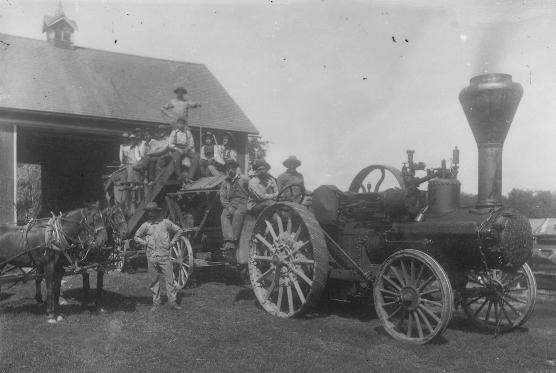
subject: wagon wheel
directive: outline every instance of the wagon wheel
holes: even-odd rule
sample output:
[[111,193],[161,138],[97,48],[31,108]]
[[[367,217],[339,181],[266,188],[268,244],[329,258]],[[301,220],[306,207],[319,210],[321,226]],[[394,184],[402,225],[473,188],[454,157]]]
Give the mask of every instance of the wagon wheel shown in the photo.
[[250,278],[253,290],[261,306],[268,312],[273,315],[284,318],[301,316],[316,304],[325,286],[328,269],[328,253],[323,233],[314,216],[304,207],[291,202],[279,202],[267,208],[258,218],[253,229],[249,246],[249,256],[248,265]]
[[[276,198],[276,201],[280,202],[285,201],[289,201],[297,203],[302,203],[304,199],[306,194],[306,190],[303,184],[294,184],[288,185],[281,189]],[[293,196],[296,198],[292,199],[292,197]]]
[[452,317],[454,298],[448,277],[443,269],[436,260],[421,251],[409,249],[397,252],[386,259],[381,267],[375,283],[374,292],[375,309],[385,329],[394,339],[422,344],[426,343],[443,333]]
[[462,291],[462,305],[466,314],[473,323],[480,328],[502,332],[510,331],[526,322],[533,310],[536,299],[536,280],[528,264],[524,263],[518,271],[491,270],[487,272],[470,271],[466,272],[467,280],[467,285]]
[[183,236],[171,247],[170,254],[170,258],[173,264],[174,276],[174,286],[182,290],[186,285],[193,271],[194,263],[193,250],[188,238]]

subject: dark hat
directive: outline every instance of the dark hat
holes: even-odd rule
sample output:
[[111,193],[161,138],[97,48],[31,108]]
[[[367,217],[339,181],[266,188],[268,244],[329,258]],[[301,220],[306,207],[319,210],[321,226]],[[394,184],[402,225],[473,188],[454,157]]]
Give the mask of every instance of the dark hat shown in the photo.
[[211,139],[214,139],[212,132],[208,131],[204,134],[203,134],[202,138],[204,141],[207,137]]
[[148,211],[161,211],[162,209],[158,206],[156,202],[148,202],[143,208],[143,210]]
[[236,168],[240,165],[239,164],[236,160],[230,158],[225,161],[225,167],[230,168]]
[[227,136],[229,139],[230,143],[234,144],[234,138],[231,132],[224,132],[222,136],[222,139]]
[[298,167],[301,165],[301,161],[294,155],[290,155],[286,160],[284,160],[282,164],[287,168],[292,167]]
[[258,170],[260,168],[264,167],[268,171],[271,167],[266,161],[261,159],[254,162],[253,167],[254,170]]
[[174,93],[176,93],[176,94],[181,91],[182,92],[185,94],[187,94],[187,90],[182,86],[178,86],[174,89]]

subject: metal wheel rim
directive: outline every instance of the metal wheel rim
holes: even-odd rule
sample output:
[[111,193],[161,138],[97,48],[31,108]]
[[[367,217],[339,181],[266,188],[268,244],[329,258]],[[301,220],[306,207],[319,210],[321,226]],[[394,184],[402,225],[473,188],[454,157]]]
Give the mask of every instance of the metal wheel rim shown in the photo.
[[187,284],[193,272],[194,265],[192,247],[189,241],[186,237],[181,237],[170,249],[170,258],[173,264],[174,278],[174,286],[182,290]]
[[280,202],[266,209],[259,217],[252,232],[250,244],[248,265],[250,278],[253,290],[260,304],[268,313],[280,317],[294,317],[302,315],[315,304],[323,290],[326,280],[328,268],[328,253],[326,249],[326,243],[321,229],[313,215],[303,207],[291,202]]
[[395,339],[420,344],[426,343],[443,333],[452,317],[453,311],[453,294],[448,277],[438,262],[428,255],[417,250],[403,250],[390,256],[382,265],[376,280],[374,290],[375,309],[386,331]]
[[507,332],[525,323],[532,313],[536,300],[536,280],[528,264],[524,263],[516,272],[492,270],[488,272],[468,271],[466,275],[468,280],[466,288],[462,290],[462,306],[468,318],[478,327],[488,330],[496,330],[500,332]]

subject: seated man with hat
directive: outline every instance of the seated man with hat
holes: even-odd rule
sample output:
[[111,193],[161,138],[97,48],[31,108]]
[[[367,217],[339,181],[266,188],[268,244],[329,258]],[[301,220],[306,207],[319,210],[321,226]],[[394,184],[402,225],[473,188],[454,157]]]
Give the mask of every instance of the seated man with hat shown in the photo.
[[185,95],[188,91],[182,86],[177,86],[174,91],[177,97],[170,100],[170,102],[164,105],[161,111],[164,116],[171,122],[175,122],[179,118],[183,118],[187,124],[188,120],[189,109],[201,107],[201,103],[194,101],[186,100]]
[[162,209],[158,206],[156,202],[149,202],[144,208],[149,219],[139,227],[134,236],[134,241],[146,247],[147,253],[149,280],[149,285],[153,298],[153,303],[152,312],[156,311],[161,305],[160,287],[161,275],[165,277],[166,281],[166,291],[170,307],[176,310],[183,309],[177,303],[177,291],[174,284],[173,264],[170,258],[170,249],[177,241],[183,233],[181,228],[167,219],[161,218],[160,213]]
[[220,151],[221,155],[220,157],[224,165],[227,160],[231,159],[237,161],[237,153],[235,149],[233,148],[234,144],[233,135],[229,132],[225,132],[223,135],[222,140],[222,144],[220,147]]
[[184,180],[189,181],[195,179],[199,165],[199,156],[195,151],[195,145],[194,138],[185,119],[179,117],[176,121],[176,128],[171,133],[169,137],[169,146],[172,158],[174,162],[176,175],[178,180],[182,179],[182,166],[186,166],[189,170]]
[[268,173],[270,166],[265,160],[259,160],[254,163],[253,167],[255,174],[255,176],[249,180],[249,189],[248,210],[254,214],[257,214],[270,204],[272,200],[276,198],[278,194],[278,190],[277,185],[273,177]]
[[243,223],[243,220],[247,210],[247,205],[249,194],[249,178],[237,172],[239,164],[234,160],[229,159],[226,163],[226,170],[227,176],[220,189],[220,200],[223,207],[223,211],[221,215],[221,222],[224,245],[223,250],[225,255],[229,257],[231,261],[235,262],[235,252],[237,243],[239,239]]
[[[286,171],[277,178],[277,182],[278,190],[281,191],[285,188],[291,185],[302,185],[304,188],[304,180],[303,175],[296,170],[301,164],[301,161],[294,155],[290,155],[282,164],[286,167]],[[292,201],[296,201],[301,195],[301,190],[298,188],[291,188],[284,192],[281,197],[281,199],[283,195],[287,200]]]
[[161,171],[166,165],[168,162],[168,154],[170,149],[169,145],[168,132],[169,129],[167,125],[159,125],[153,133],[154,137],[145,145],[145,157],[134,165],[134,169],[138,171],[147,171],[147,178],[149,182],[153,182]]
[[209,131],[203,135],[203,140],[204,144],[201,148],[200,161],[200,165],[201,173],[203,177],[222,175],[223,173],[219,170],[218,165],[219,163],[224,165],[224,161],[220,159],[220,155],[218,149],[218,145],[216,145],[214,139],[214,135]]

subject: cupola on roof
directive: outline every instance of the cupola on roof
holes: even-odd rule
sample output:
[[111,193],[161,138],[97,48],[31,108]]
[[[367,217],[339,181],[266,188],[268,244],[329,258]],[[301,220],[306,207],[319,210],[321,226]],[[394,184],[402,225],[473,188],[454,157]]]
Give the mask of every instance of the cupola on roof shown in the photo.
[[65,48],[73,48],[74,41],[73,38],[73,34],[78,28],[76,22],[65,16],[61,1],[59,1],[54,16],[44,16],[42,32],[46,34],[48,42],[55,46]]

